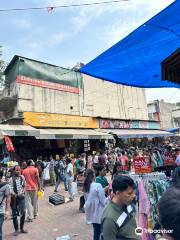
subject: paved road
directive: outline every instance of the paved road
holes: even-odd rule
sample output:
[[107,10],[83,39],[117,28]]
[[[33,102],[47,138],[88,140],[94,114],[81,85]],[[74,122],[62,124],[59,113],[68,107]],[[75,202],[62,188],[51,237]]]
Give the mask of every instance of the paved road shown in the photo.
[[[16,237],[12,234],[14,230],[13,229],[12,220],[7,220],[4,225],[3,232],[4,230],[4,240],[52,240],[56,239],[56,237],[68,234],[79,234],[71,239],[76,240],[92,240],[92,226],[85,223],[85,216],[83,213],[79,213],[78,209],[79,203],[79,198],[76,198],[74,202],[68,203],[63,204],[58,206],[51,206],[48,202],[48,197],[53,191],[53,187],[45,187],[45,195],[43,199],[39,201],[39,214],[38,218],[31,223],[26,223],[24,228],[28,230],[28,234],[20,234]],[[63,191],[61,193],[68,196],[68,194]]]

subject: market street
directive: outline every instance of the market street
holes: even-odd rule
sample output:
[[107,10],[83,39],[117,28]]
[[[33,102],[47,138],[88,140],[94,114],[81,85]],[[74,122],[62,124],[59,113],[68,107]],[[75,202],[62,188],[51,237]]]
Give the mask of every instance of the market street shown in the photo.
[[0,240],[180,240],[180,13],[180,0],[149,1],[141,0],[66,0],[36,1],[5,0],[0,3],[1,26],[0,55]]
[[[84,214],[78,211],[79,205],[79,198],[77,197],[74,202],[70,203],[66,203],[58,206],[53,206],[48,203],[48,196],[52,194],[54,188],[49,186],[45,188],[45,194],[43,199],[39,201],[39,214],[38,218],[31,223],[26,223],[24,228],[28,230],[28,234],[19,234],[17,237],[13,236],[14,229],[13,228],[12,220],[7,220],[4,225],[4,240],[15,240],[16,238],[19,240],[43,240],[41,239],[48,240],[52,240],[56,239],[56,237],[65,235],[70,234],[71,236],[78,234],[77,236],[73,237],[73,239],[78,240],[92,240],[92,230],[91,226],[85,223],[85,218]],[[62,190],[60,193],[67,196],[69,195]]]

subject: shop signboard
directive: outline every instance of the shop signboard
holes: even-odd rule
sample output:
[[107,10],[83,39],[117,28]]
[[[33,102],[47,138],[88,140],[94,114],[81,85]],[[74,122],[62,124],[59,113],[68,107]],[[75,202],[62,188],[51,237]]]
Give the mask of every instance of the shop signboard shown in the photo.
[[149,127],[149,122],[145,121],[139,121],[139,128],[142,129],[148,129]]
[[138,156],[133,159],[135,171],[136,174],[146,173],[150,173],[151,171],[151,167],[149,157],[145,156]]
[[53,114],[42,113],[30,112],[24,112],[23,114],[23,118],[24,124],[28,124],[32,126],[36,127],[63,128],[89,128],[94,129],[99,127],[99,123],[97,119],[95,118],[87,117],[75,116],[71,115]]
[[160,129],[160,123],[158,122],[149,122],[149,129]]
[[133,129],[139,129],[140,127],[139,121],[130,121],[130,128]]
[[104,119],[100,119],[100,123],[99,121],[100,127],[102,129],[160,129],[160,123],[158,122],[150,121],[132,120],[114,120]]
[[82,76],[79,72],[50,64],[19,56],[16,55],[9,64],[5,71],[5,83],[10,84],[14,81],[19,84],[28,85],[44,88],[53,89],[58,91],[71,92],[69,93],[79,94],[80,89],[82,89]]
[[16,78],[16,83],[18,83],[28,85],[39,87],[51,89],[61,91],[68,92],[72,93],[79,94],[79,88],[70,86],[57,83],[45,81],[37,79],[33,79],[29,77],[23,76],[18,75]]
[[176,156],[173,156],[173,155],[169,153],[170,154],[166,153],[168,154],[165,154],[164,159],[164,165],[167,166],[175,166],[176,164]]

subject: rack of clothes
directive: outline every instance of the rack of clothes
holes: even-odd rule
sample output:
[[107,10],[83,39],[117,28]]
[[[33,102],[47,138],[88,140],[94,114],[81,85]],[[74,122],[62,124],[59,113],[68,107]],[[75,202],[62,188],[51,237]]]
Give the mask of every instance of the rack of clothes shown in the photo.
[[152,240],[153,238],[152,234],[150,234],[151,230],[158,224],[158,210],[157,205],[162,195],[170,186],[170,181],[168,180],[164,172],[152,172],[154,173],[142,174],[125,174],[133,179],[135,183],[136,200],[135,209],[136,214],[137,226],[143,229],[143,234],[142,232],[141,239],[144,240]]

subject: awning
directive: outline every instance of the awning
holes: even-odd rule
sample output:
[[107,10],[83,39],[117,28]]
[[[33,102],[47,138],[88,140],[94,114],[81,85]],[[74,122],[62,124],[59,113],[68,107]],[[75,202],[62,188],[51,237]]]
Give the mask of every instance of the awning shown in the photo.
[[100,132],[95,130],[89,129],[39,129],[40,131],[40,136],[35,138],[40,139],[111,139],[114,137],[110,135],[111,134]]
[[171,87],[180,88],[180,84],[177,84],[162,80],[162,74],[161,63],[169,56],[180,47],[180,1],[178,0],[155,16],[110,48],[80,69],[80,72],[94,77],[115,83],[136,87],[149,88]]
[[32,136],[39,136],[40,132],[39,129],[36,129],[30,126],[26,125],[12,125],[4,124],[0,124],[0,135],[3,136]]
[[171,128],[166,130],[169,132],[174,133],[175,133],[180,131],[180,128]]
[[134,129],[105,129],[107,130],[103,130],[110,134],[116,135],[120,138],[126,138],[124,139],[131,138],[149,138],[169,136],[174,136],[174,134],[165,131],[159,130],[150,130]]

